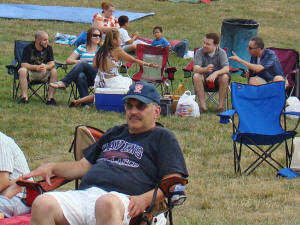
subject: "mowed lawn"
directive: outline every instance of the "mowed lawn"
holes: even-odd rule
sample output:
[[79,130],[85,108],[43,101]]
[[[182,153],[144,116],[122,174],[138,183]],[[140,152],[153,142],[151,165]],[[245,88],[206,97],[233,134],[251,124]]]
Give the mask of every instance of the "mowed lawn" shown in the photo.
[[[175,216],[174,220],[176,225],[213,224],[238,224],[242,225],[251,224],[300,224],[300,179],[290,180],[275,178],[276,172],[271,168],[263,165],[250,176],[243,176],[235,175],[233,169],[233,156],[231,136],[232,129],[231,124],[220,126],[214,105],[209,105],[209,112],[195,119],[189,118],[179,118],[174,116],[162,117],[158,120],[175,133],[183,150],[190,175],[187,187],[187,200],[184,206],[174,210]],[[68,152],[73,136],[75,126],[82,124],[90,125],[105,130],[114,125],[125,122],[124,114],[98,111],[94,108],[88,110],[69,108],[66,103],[71,89],[57,91],[56,96],[59,106],[55,107],[43,105],[37,98],[33,97],[28,105],[18,105],[12,98],[12,77],[8,75],[5,66],[13,59],[14,39],[33,40],[33,35],[36,30],[44,30],[49,33],[50,43],[54,48],[55,60],[64,61],[70,55],[74,47],[55,44],[53,38],[56,32],[76,34],[88,29],[90,25],[86,24],[52,21],[22,20],[8,19],[1,18],[0,25],[0,130],[13,138],[25,153],[31,169],[47,162],[73,160],[73,154]],[[163,27],[165,36],[170,40],[174,39],[181,40],[187,38],[190,44],[190,49],[201,46],[205,33],[216,32],[220,34],[221,30],[222,20],[226,18],[236,18],[253,19],[259,22],[258,34],[264,38],[267,47],[291,48],[300,51],[300,0],[220,0],[207,4],[172,3],[167,1],[143,0],[113,0],[116,9],[140,12],[155,12],[155,15],[135,21],[130,24],[129,33],[139,31],[142,37],[152,37],[152,28],[159,25]],[[50,1],[42,0],[38,1],[30,0],[0,0],[0,3],[7,3],[99,7],[101,1],[95,0],[70,1],[56,0]],[[185,87],[193,91],[190,78],[184,78],[181,68],[185,66],[191,60],[178,58],[171,54],[170,63],[177,68],[175,87],[180,82],[184,83]],[[252,153],[243,152],[243,164],[253,159]],[[284,149],[282,148],[274,156],[284,163]],[[234,75],[233,80],[244,81],[244,79]],[[288,120],[289,126],[294,124],[296,120]],[[65,75],[63,71],[59,71],[60,79]],[[74,188],[71,184],[62,189]]]

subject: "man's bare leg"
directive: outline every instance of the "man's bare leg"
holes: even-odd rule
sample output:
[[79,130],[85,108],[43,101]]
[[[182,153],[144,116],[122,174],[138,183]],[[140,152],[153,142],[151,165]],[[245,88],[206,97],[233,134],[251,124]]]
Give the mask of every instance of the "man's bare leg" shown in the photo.
[[219,104],[216,111],[221,112],[224,110],[224,104],[227,94],[229,82],[229,76],[226,74],[224,74],[218,77],[219,87]]
[[27,80],[28,74],[28,70],[26,68],[22,67],[21,67],[18,72],[19,74],[19,82],[21,90],[21,94],[22,98],[25,98],[25,100],[28,100],[28,93],[27,95],[28,84]]
[[63,214],[63,212],[59,204],[54,197],[50,195],[45,194],[37,197],[34,202],[32,206],[31,212],[32,214],[31,221],[31,225],[70,225],[66,219]]
[[249,82],[250,85],[260,85],[268,83],[263,79],[259,77],[250,77]]
[[[50,72],[50,76],[49,83],[56,82],[58,79],[57,70],[54,68],[52,68]],[[48,99],[49,100],[51,100],[51,98],[54,98],[55,90],[56,89],[49,86]]]
[[193,81],[194,89],[199,101],[200,109],[201,112],[206,112],[207,110],[205,99],[204,84],[204,79],[205,79],[203,75],[198,73],[194,73],[193,77]]
[[123,224],[123,220],[124,210],[125,212],[124,206],[121,200],[116,196],[112,194],[107,194],[102,196],[96,201],[95,205],[95,209],[96,225],[121,225]]
[[278,75],[274,77],[273,82],[284,81],[284,78],[282,76]]

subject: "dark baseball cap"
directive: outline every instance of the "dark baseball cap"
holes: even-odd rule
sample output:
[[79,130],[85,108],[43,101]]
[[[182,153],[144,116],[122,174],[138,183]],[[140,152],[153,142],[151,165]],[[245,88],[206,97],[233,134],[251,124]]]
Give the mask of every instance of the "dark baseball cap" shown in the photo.
[[125,100],[131,98],[136,99],[144,103],[148,104],[152,102],[154,102],[158,104],[160,104],[160,97],[159,93],[154,85],[151,83],[146,82],[142,81],[139,81],[134,83],[130,86],[126,96],[122,99]]

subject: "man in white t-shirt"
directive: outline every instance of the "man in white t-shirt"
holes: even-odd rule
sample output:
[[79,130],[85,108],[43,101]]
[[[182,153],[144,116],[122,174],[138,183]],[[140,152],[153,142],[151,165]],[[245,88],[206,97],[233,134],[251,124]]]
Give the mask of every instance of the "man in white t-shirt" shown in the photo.
[[134,52],[136,49],[136,45],[132,43],[138,38],[139,33],[137,32],[133,33],[130,38],[129,34],[128,36],[128,32],[127,29],[129,25],[129,19],[127,16],[123,15],[118,18],[118,19],[120,27],[119,31],[121,40],[121,48],[126,52]]
[[24,204],[21,200],[23,188],[17,185],[15,182],[19,177],[30,172],[26,159],[23,153],[14,140],[1,132],[0,133],[0,216],[10,217],[28,213],[30,212],[30,208]]

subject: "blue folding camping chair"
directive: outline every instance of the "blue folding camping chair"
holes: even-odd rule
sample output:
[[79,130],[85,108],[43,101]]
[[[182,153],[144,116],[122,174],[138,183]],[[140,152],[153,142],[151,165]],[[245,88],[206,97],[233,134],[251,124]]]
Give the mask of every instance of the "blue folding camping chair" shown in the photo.
[[[300,112],[284,112],[285,102],[285,86],[284,82],[275,82],[257,86],[232,82],[231,85],[231,91],[232,109],[219,114],[221,123],[228,123],[231,119],[233,126],[233,137],[232,135],[234,151],[234,169],[235,173],[242,173],[241,164],[242,148],[243,144],[257,156],[253,162],[243,171],[243,173],[250,174],[259,166],[264,162],[278,171],[279,169],[283,168],[282,164],[271,155],[283,142],[285,143],[286,159],[286,167],[290,166],[291,159],[293,151],[293,141],[291,144],[290,149],[287,140],[289,139],[293,139],[296,134],[296,129],[299,123],[299,119],[294,129],[286,132],[286,122],[285,115],[283,121],[284,125],[284,130],[281,125],[281,115],[284,115],[288,114],[300,116]],[[238,114],[238,126],[235,124],[234,117],[235,112]]]

